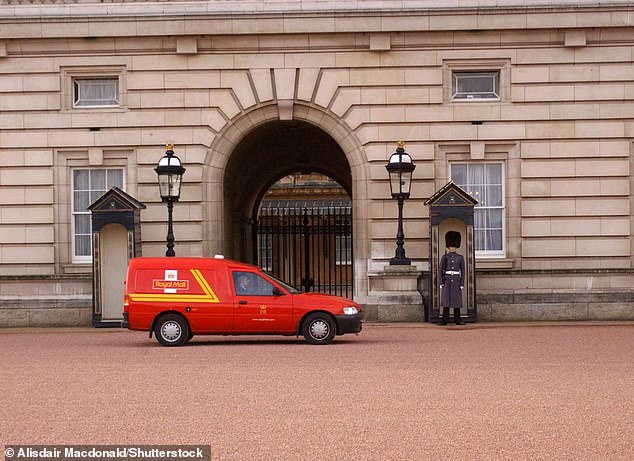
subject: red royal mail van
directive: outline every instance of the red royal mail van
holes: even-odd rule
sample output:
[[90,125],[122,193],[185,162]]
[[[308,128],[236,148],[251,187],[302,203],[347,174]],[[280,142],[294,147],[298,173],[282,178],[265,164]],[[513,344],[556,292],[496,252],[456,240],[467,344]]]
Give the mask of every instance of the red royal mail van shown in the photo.
[[239,335],[250,334],[303,335],[310,344],[330,344],[335,336],[347,333],[359,333],[362,327],[360,306],[351,300],[334,296],[311,293],[301,293],[257,267],[222,258],[183,258],[171,257],[149,258],[133,258],[129,263],[125,284],[124,303],[124,324],[131,330],[149,331],[151,337],[154,332],[159,343],[165,346],[181,346],[195,335],[204,334]]

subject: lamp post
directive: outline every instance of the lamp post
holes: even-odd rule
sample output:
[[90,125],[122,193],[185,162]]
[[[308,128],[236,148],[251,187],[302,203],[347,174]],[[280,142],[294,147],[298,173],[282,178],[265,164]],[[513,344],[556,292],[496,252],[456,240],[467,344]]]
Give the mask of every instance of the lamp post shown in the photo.
[[409,199],[412,176],[415,166],[410,155],[405,152],[403,141],[398,141],[396,152],[391,155],[386,168],[389,174],[391,195],[398,201],[398,228],[396,238],[396,246],[395,256],[390,261],[390,265],[410,265],[411,261],[405,257],[403,223],[403,207],[404,199]]
[[158,165],[155,169],[158,176],[159,189],[162,201],[167,202],[168,214],[168,222],[167,247],[166,256],[171,257],[175,257],[174,244],[174,240],[172,220],[173,203],[179,200],[180,194],[181,182],[185,169],[182,165],[181,161],[174,153],[172,144],[167,144],[165,154],[159,161]]

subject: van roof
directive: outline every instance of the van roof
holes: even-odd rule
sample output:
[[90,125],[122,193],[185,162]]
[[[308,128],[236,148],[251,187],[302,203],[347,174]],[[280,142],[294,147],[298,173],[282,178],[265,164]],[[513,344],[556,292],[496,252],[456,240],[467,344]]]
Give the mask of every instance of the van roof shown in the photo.
[[129,260],[129,268],[179,269],[202,268],[216,269],[238,268],[258,271],[263,270],[257,266],[229,259],[208,257],[138,257]]

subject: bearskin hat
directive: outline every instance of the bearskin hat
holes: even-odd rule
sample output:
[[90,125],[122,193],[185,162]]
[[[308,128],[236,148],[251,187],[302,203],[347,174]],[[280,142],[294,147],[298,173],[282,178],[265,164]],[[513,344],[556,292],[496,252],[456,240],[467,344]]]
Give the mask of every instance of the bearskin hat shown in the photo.
[[459,248],[461,243],[461,235],[459,232],[455,231],[448,231],[445,236],[446,248],[452,247]]

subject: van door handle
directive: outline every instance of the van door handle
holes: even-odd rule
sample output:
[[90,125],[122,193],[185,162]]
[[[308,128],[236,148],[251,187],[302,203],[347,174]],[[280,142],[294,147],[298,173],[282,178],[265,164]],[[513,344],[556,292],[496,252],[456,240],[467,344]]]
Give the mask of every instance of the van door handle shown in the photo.
[[247,303],[247,301],[245,300],[239,300],[239,304],[242,305],[246,305]]

